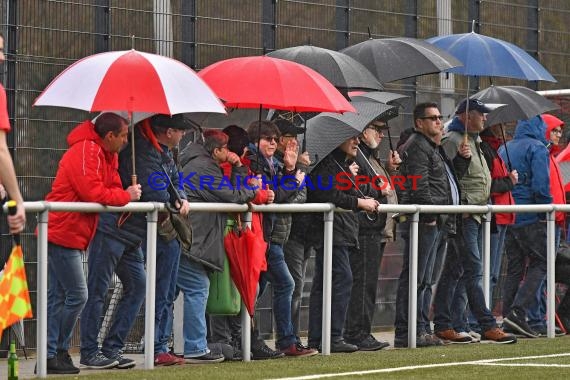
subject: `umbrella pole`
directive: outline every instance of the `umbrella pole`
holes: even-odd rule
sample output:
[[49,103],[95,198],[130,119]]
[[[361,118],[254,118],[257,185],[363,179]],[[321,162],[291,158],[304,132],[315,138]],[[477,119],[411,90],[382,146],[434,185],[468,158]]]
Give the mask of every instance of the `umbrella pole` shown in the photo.
[[469,113],[469,96],[470,82],[470,78],[471,77],[467,76],[467,89],[466,94],[467,92],[466,103],[466,117],[464,135],[463,144],[467,145],[468,143],[468,133]]
[[133,117],[133,113],[129,111],[129,121],[131,133],[131,148],[132,168],[132,172],[131,179],[132,185],[136,185],[137,183],[137,178],[135,164],[135,141],[134,130]]
[[259,120],[258,129],[257,150],[257,173],[254,174],[263,174],[262,171],[262,167],[261,162],[262,156],[260,150],[261,131],[262,111],[262,106],[260,103],[259,110],[259,117],[258,122]]
[[390,130],[388,124],[388,123],[386,120],[387,134],[388,132],[389,146],[393,156],[394,153],[394,149],[392,140]]
[[304,153],[306,150],[306,138],[307,124],[306,126],[307,121],[305,118],[304,123],[303,139],[301,153]]
[[512,170],[512,166],[510,158],[508,151],[507,144],[504,131],[503,126],[504,125],[500,124],[500,128],[502,136],[504,143],[505,151],[507,158],[508,169],[510,173]]

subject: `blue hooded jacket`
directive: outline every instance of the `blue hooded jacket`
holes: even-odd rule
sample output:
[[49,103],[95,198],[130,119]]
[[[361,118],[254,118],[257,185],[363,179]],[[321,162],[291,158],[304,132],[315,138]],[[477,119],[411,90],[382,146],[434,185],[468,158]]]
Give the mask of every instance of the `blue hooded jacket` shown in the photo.
[[[518,171],[518,183],[513,187],[512,194],[516,204],[548,204],[552,203],[549,174],[549,154],[545,137],[546,125],[541,116],[536,116],[530,119],[519,121],[516,127],[514,139],[506,144],[512,168]],[[515,226],[522,226],[532,224],[545,219],[545,213],[516,213]],[[504,146],[500,146],[498,153],[505,162],[509,162]]]

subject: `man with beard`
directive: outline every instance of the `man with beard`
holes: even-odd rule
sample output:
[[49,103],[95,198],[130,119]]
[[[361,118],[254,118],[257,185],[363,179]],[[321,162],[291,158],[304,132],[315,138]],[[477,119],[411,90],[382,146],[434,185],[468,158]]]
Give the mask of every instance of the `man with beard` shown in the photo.
[[[371,333],[371,327],[376,305],[378,278],[382,258],[387,239],[393,238],[393,232],[394,222],[391,218],[387,221],[387,213],[376,214],[372,217],[365,213],[358,213],[359,231],[358,237],[359,247],[358,254],[350,255],[350,265],[353,276],[353,284],[346,322],[344,337],[348,343],[356,345],[362,351],[375,351],[387,347],[390,343],[376,340]],[[383,120],[376,120],[365,128],[360,136],[359,154],[358,161],[360,175],[365,175],[369,178],[381,176],[381,180],[375,185],[380,189],[377,200],[382,203],[397,203],[397,197],[389,177],[396,172],[401,161],[397,152],[390,151],[387,161],[387,169],[375,155],[377,149],[384,135],[382,130],[388,128]]]

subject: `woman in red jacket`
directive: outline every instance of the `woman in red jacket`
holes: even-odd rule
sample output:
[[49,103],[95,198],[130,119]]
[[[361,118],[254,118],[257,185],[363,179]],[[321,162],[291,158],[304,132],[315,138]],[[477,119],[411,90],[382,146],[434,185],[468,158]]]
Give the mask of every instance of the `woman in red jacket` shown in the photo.
[[[87,287],[83,270],[82,251],[86,250],[95,232],[98,220],[98,213],[62,212],[49,212],[48,245],[48,299],[47,374],[72,374],[79,373],[79,369],[75,367],[68,352],[71,336],[76,322],[87,300]],[[110,113],[105,113],[98,117],[94,125],[90,120],[80,124],[68,135],[67,140],[70,147],[61,159],[51,192],[47,195],[46,200],[56,202],[95,202],[112,206],[122,206],[133,200],[139,200],[141,193],[140,185],[131,186],[124,191],[118,173],[118,158],[117,154],[127,141],[128,127],[127,121],[120,116]],[[113,361],[109,366],[117,365]]]

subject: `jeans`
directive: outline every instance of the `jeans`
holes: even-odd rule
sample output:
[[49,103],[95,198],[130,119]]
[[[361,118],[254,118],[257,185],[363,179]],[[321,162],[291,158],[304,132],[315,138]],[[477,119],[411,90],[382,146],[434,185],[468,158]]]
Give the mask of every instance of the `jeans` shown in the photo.
[[[468,217],[461,220],[461,228],[456,236],[450,240],[450,245],[436,295],[434,305],[435,316],[434,317],[435,331],[440,331],[452,328],[458,328],[458,324],[465,323],[465,312],[468,301],[471,311],[477,320],[483,332],[496,327],[496,321],[490,310],[486,307],[482,284],[482,265],[481,244],[482,226],[472,217]],[[467,329],[464,325],[461,329]]]
[[[519,227],[513,226],[509,227],[506,238],[506,251],[508,262],[508,268],[503,295],[504,302],[503,309],[503,316],[508,316],[511,310],[515,310],[521,317],[525,317],[529,309],[532,305],[536,297],[536,294],[546,276],[546,223],[538,222],[533,224]],[[528,267],[525,278],[524,276],[527,257],[528,259]],[[524,277],[524,283],[520,284]]]
[[501,267],[504,249],[504,244],[508,225],[503,225],[497,224],[497,233],[491,234],[490,239],[490,290],[489,299],[491,300],[490,305],[493,306],[492,303],[493,298],[494,290],[498,282],[501,271]]
[[[353,280],[349,259],[349,254],[355,254],[355,248],[351,247],[333,245],[332,250],[332,290],[331,317],[331,342],[343,341],[343,332]],[[309,321],[308,342],[310,347],[316,347],[320,345],[322,338],[322,312],[323,290],[323,258],[324,252],[322,247],[316,250],[314,275],[310,294],[309,309]]]
[[210,283],[208,275],[203,265],[197,262],[192,260],[186,255],[182,255],[180,259],[177,281],[177,285],[183,293],[184,297],[184,304],[183,309],[184,315],[183,319],[184,357],[198,357],[207,354],[209,351],[206,338],[207,334],[206,317],[205,315]]
[[382,241],[383,238],[380,233],[375,235],[359,235],[358,239],[360,248],[358,251],[353,252],[350,256],[350,266],[352,271],[353,279],[350,301],[347,314],[344,336],[349,343],[359,343],[370,335],[372,323],[376,306],[379,271],[385,245]]
[[[529,326],[535,329],[546,328],[546,279],[544,279],[538,289],[536,293],[536,297],[532,305],[530,306],[527,314]],[[561,229],[558,225],[555,228],[555,246],[557,250],[560,244]]]
[[[173,309],[176,284],[180,255],[180,244],[176,238],[168,242],[158,235],[156,247],[156,274],[155,297],[155,324],[154,353],[156,354],[168,352],[168,345],[172,332]],[[145,258],[146,260],[146,238],[143,243]]]
[[81,331],[81,358],[88,358],[98,353],[98,344],[97,339],[101,325],[104,304],[112,277],[115,271],[123,286],[123,295],[117,307],[111,328],[103,342],[101,352],[107,356],[112,356],[123,349],[125,340],[134,322],[144,300],[146,279],[144,268],[144,260],[141,247],[129,247],[117,240],[111,235],[97,230],[89,248],[88,263],[88,299],[81,315],[80,323]]
[[291,303],[291,319],[295,336],[299,337],[300,325],[300,315],[305,275],[307,263],[313,250],[311,246],[304,245],[305,243],[290,239],[285,244],[283,248],[286,263],[295,285],[294,286]]
[[83,270],[82,254],[80,250],[72,249],[49,243],[48,248],[48,268],[47,335],[47,359],[55,357],[58,350],[68,351],[72,334],[77,320],[87,300],[87,286]]
[[[423,318],[424,312],[424,301],[422,297],[422,293],[425,288],[428,281],[426,275],[432,273],[432,268],[428,267],[435,262],[432,257],[437,254],[437,241],[441,228],[437,225],[430,225],[420,222],[418,225],[418,275],[417,282],[418,286],[417,291],[417,335],[425,333],[427,329]],[[395,337],[399,339],[407,339],[408,333],[409,271],[410,249],[409,226],[409,222],[402,223],[403,232],[402,236],[405,241],[402,270],[400,274],[396,298]]]
[[269,282],[272,284],[273,298],[273,313],[275,321],[277,334],[276,347],[279,349],[284,349],[295,343],[297,339],[293,331],[293,327],[291,319],[291,301],[293,292],[295,285],[294,281],[285,262],[283,248],[280,244],[270,243],[267,255],[267,271],[262,274],[262,282]]
[[431,327],[429,315],[432,304],[433,286],[437,284],[441,275],[447,251],[448,241],[448,233],[445,231],[441,231],[438,235],[435,247],[436,251],[436,255],[431,255],[427,267],[424,284],[420,286],[420,291],[418,295],[419,299],[424,301],[421,311],[421,322],[425,327],[425,331],[428,335],[433,333]]

